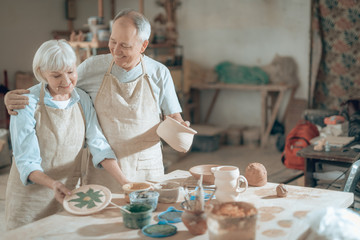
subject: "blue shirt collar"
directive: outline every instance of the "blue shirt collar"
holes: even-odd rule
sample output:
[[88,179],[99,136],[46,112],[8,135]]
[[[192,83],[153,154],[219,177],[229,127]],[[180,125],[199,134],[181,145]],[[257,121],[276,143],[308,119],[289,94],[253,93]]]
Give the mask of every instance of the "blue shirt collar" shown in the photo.
[[[49,106],[54,108],[58,108],[56,104],[55,104],[51,101],[53,98],[47,88],[47,85],[49,84],[45,84],[45,90],[44,103]],[[68,108],[72,106],[80,100],[80,97],[76,90],[76,88],[74,88],[73,92],[71,94],[70,102],[66,108]]]

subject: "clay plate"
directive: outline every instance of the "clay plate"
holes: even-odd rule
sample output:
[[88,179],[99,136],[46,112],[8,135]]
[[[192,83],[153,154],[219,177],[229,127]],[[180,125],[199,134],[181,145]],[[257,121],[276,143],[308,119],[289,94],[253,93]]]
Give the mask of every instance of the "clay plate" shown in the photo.
[[112,197],[109,189],[103,186],[97,185],[84,185],[72,191],[72,195],[64,197],[63,205],[64,209],[70,213],[77,215],[87,215],[92,214],[98,212],[107,207],[110,202]]

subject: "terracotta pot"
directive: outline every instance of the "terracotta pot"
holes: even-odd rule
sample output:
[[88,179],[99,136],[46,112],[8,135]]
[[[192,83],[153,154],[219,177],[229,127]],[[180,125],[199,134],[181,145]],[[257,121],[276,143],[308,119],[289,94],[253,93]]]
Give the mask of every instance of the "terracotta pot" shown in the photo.
[[182,213],[181,217],[182,221],[192,235],[200,235],[204,234],[207,230],[206,215],[205,211],[193,211],[186,208],[183,201],[183,203],[181,203],[181,207],[182,207],[184,212]]
[[164,121],[160,123],[156,131],[159,137],[161,138],[174,149],[177,151],[182,152],[187,152],[190,148],[192,144],[194,135],[197,133],[193,128],[187,127],[183,125],[179,122],[170,117],[166,117]]

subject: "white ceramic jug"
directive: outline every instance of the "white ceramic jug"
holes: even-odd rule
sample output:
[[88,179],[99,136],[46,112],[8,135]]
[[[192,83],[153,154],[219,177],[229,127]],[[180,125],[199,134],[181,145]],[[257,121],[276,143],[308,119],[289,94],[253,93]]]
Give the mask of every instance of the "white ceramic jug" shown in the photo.
[[[214,173],[216,190],[215,195],[217,200],[221,202],[226,202],[237,201],[239,197],[239,194],[247,190],[248,186],[248,183],[246,178],[240,174],[239,168],[234,166],[221,166],[217,167],[214,167],[210,169]],[[240,187],[242,182],[245,184],[245,187],[243,188]]]

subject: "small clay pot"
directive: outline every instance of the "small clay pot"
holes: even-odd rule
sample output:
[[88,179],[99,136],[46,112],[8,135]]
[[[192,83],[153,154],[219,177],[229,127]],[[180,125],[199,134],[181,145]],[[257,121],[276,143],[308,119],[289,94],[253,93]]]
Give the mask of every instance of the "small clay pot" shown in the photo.
[[192,235],[200,235],[204,234],[207,230],[206,215],[205,211],[194,211],[190,210],[185,207],[185,203],[184,201],[181,205],[184,211],[181,216],[182,221]]

